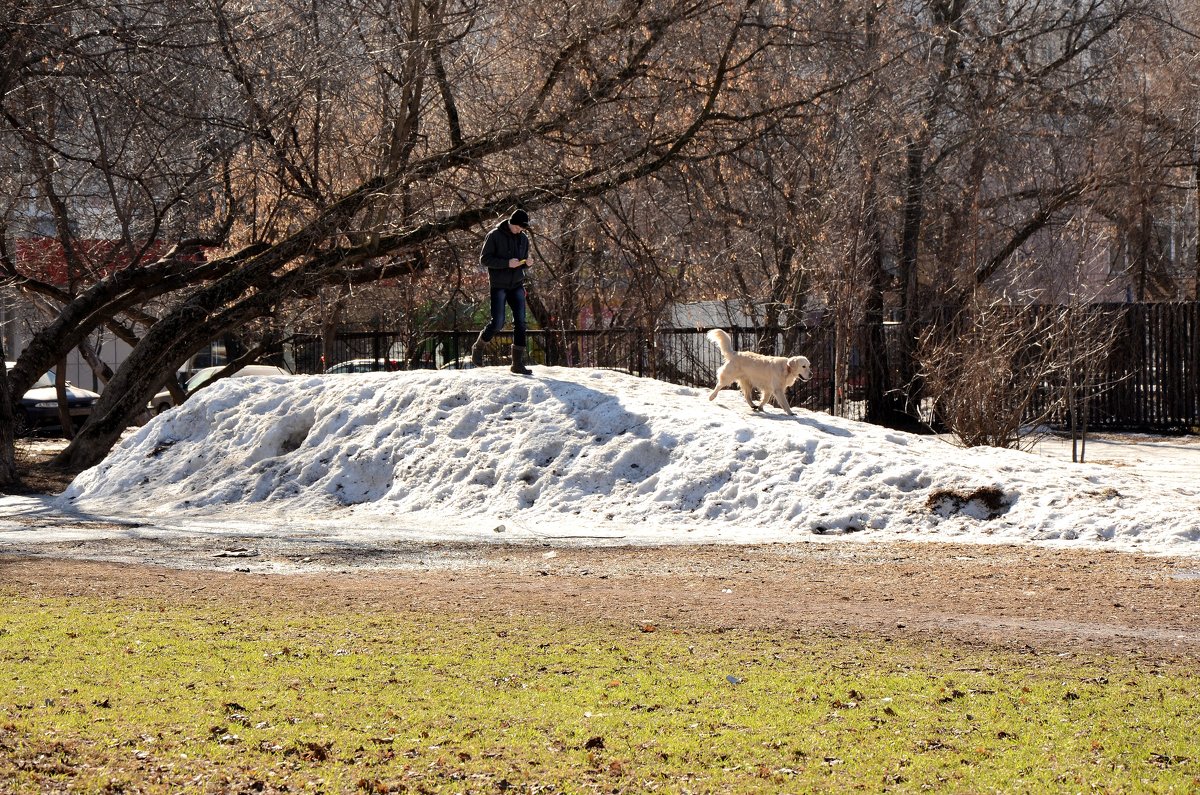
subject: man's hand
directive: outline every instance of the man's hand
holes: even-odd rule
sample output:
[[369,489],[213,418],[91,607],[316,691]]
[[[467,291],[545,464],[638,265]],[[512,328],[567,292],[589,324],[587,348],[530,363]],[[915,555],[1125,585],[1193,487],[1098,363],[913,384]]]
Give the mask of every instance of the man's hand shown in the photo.
[[520,260],[514,258],[509,260],[508,265],[509,268],[519,268],[522,264]]

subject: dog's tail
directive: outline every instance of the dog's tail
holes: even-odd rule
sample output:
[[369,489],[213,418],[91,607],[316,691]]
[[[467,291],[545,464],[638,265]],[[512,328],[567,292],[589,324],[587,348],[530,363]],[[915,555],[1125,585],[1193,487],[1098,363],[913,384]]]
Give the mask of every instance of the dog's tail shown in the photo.
[[712,341],[719,346],[724,357],[729,358],[734,352],[732,346],[732,341],[730,335],[722,329],[713,329],[707,332],[707,337]]

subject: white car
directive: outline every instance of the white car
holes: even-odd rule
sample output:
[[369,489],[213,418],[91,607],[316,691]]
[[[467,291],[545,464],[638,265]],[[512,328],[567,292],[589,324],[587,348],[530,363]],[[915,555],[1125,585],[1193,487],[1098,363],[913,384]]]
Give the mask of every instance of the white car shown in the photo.
[[325,374],[345,374],[375,372],[388,372],[400,370],[403,364],[400,360],[379,358],[375,359],[364,358],[345,361],[331,366],[324,371]]
[[[200,369],[188,380],[185,390],[186,395],[190,396],[214,378],[217,374],[223,370],[225,366],[215,366]],[[248,365],[233,373],[230,377],[292,375],[287,370],[280,367],[265,365]],[[148,408],[154,414],[160,414],[174,406],[175,402],[169,391],[164,389],[156,394],[151,401]]]
[[[21,396],[13,401],[15,426],[13,434],[17,437],[28,436],[38,429],[61,428],[56,389],[55,372],[49,371],[44,374]],[[65,386],[68,411],[74,425],[79,428],[90,414],[99,394],[73,385],[68,381]],[[6,362],[7,369],[15,367],[15,362]]]

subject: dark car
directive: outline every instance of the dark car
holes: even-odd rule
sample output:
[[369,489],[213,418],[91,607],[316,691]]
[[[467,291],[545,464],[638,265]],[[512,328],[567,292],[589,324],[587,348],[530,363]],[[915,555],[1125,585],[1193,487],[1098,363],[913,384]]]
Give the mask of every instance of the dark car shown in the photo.
[[[20,437],[28,436],[39,430],[62,429],[55,384],[55,373],[51,371],[41,376],[14,404],[15,436]],[[74,386],[67,382],[65,386],[68,410],[73,423],[78,428],[90,414],[99,394]],[[16,364],[8,361],[7,366],[10,370]]]

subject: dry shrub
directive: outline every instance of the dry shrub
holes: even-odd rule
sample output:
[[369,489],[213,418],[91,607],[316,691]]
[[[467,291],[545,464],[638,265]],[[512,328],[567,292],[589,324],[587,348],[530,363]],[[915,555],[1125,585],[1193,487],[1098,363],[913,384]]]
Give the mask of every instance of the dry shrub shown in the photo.
[[937,419],[966,447],[986,445],[1008,448],[1019,447],[1026,428],[1041,426],[1049,417],[1061,414],[1069,398],[1094,369],[1092,365],[1111,345],[1112,329],[1105,326],[1103,317],[1080,306],[1022,306],[994,305],[962,313],[946,324],[933,325],[920,336],[917,353],[924,380],[924,395],[932,400]]

